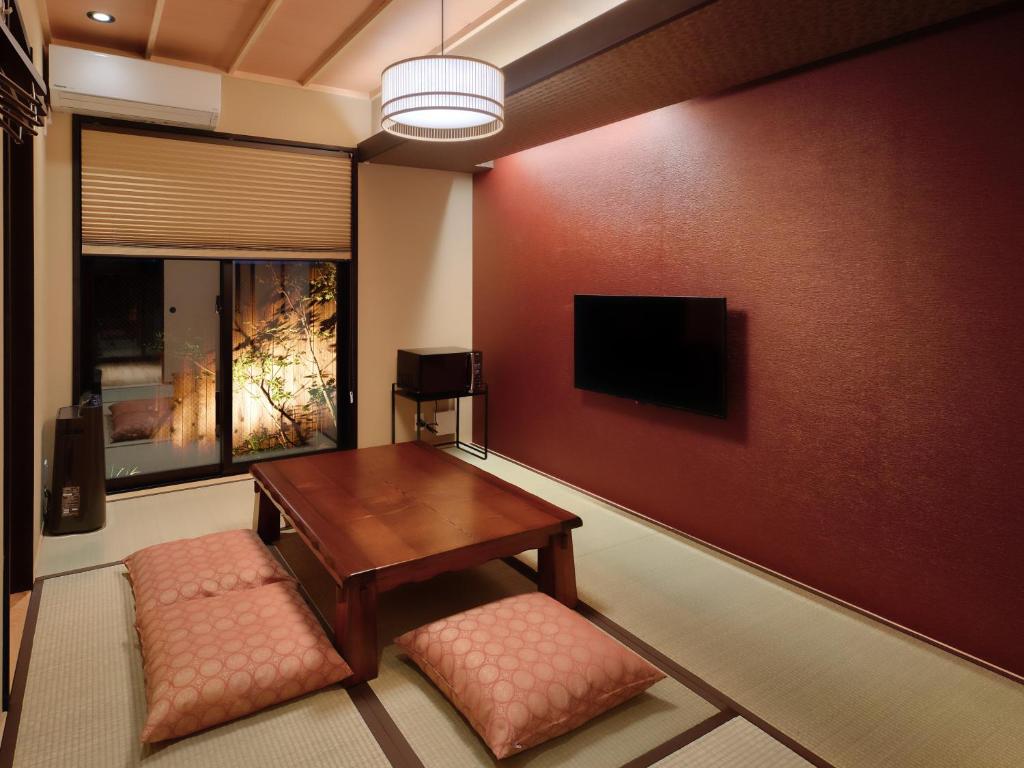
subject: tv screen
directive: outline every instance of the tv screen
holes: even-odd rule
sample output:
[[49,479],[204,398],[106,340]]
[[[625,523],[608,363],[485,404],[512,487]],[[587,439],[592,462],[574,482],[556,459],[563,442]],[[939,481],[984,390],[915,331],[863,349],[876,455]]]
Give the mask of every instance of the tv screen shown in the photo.
[[574,350],[575,384],[578,388],[725,418],[726,300],[721,298],[615,296],[576,295],[574,301]]

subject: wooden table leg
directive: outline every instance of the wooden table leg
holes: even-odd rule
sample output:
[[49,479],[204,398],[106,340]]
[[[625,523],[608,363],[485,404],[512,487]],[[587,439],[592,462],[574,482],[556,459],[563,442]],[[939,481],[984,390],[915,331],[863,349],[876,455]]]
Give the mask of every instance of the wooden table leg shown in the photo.
[[577,595],[571,531],[565,531],[552,536],[547,546],[538,550],[538,583],[539,589],[570,608],[575,607],[578,600]]
[[377,634],[377,591],[375,578],[353,578],[345,581],[344,585],[338,588],[334,627],[335,641],[342,656],[353,670],[352,683],[363,682],[376,678],[378,673],[379,654]]
[[276,506],[262,491],[258,483],[254,483],[256,493],[254,515],[254,527],[261,540],[269,545],[280,538],[280,512]]

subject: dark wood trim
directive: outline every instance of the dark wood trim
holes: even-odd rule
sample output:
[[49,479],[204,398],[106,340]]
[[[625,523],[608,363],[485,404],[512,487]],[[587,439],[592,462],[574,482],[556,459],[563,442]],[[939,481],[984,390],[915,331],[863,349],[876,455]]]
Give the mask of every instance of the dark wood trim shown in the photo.
[[3,382],[4,436],[4,460],[5,568],[9,568],[9,591],[18,592],[31,590],[35,544],[35,520],[39,512],[32,480],[36,475],[34,444],[34,305],[34,148],[32,140],[16,145],[6,137],[4,141],[3,197],[4,236],[3,253],[4,298],[3,317],[4,358]]
[[231,474],[232,458],[231,438],[232,432],[231,383],[233,335],[232,324],[234,309],[234,261],[221,261],[220,280],[219,354],[216,393],[217,407],[216,420],[221,452],[221,466],[219,470],[220,474]]
[[222,476],[221,464],[210,464],[193,467],[185,467],[150,473],[107,479],[105,484],[108,495],[160,487],[193,481],[212,479]]
[[[32,50],[27,45],[27,37],[24,48],[18,37],[5,23],[0,23],[0,33],[6,41],[17,62],[31,79],[34,87],[43,94],[47,94],[48,90],[45,81],[37,70],[31,57]],[[16,14],[18,21],[18,25],[24,37],[24,28],[21,21],[20,13]]]
[[[9,708],[10,653],[9,640],[11,577],[11,536],[10,461],[9,444],[11,440],[9,428],[3,429],[2,436],[4,450],[2,503],[3,515],[3,539],[2,582],[3,600],[2,611],[2,657],[0,661],[0,673],[3,677],[0,693],[4,712]],[[9,342],[8,292],[9,230],[11,215],[9,174],[7,170],[12,147],[10,138],[3,134],[0,140],[4,171],[0,174],[0,199],[3,230],[0,245],[0,256],[2,263],[3,282],[0,288],[3,292],[4,304],[3,321],[4,361],[2,403],[2,413],[5,424],[10,416],[11,404],[9,375],[9,357],[6,353]]]
[[33,587],[23,632],[10,703],[4,727],[2,741],[0,745],[0,768],[9,768],[13,767],[17,739],[23,705],[29,667],[36,629],[43,586],[41,579]]
[[7,25],[12,32],[15,39],[24,49],[31,59],[32,52],[23,19],[24,19],[19,0],[9,0],[8,7],[13,6],[13,13],[7,18]]
[[81,125],[91,130],[134,135],[233,145],[261,149],[292,150],[320,154],[347,154],[355,161],[356,149],[337,145],[331,145],[230,133],[178,126],[155,125],[111,118],[93,117],[80,117]]
[[375,739],[394,768],[423,768],[423,763],[413,749],[369,684],[363,683],[348,689],[348,693]]
[[[358,158],[353,154],[351,170],[350,192],[351,254],[346,273],[346,284],[349,306],[346,315],[348,358],[346,375],[352,398],[345,398],[348,417],[345,421],[345,433],[344,448],[357,449],[358,439],[358,276],[359,252],[359,210],[358,206],[359,194],[359,183]],[[341,443],[341,432],[339,427],[339,446]],[[339,386],[342,379],[338,376]]]
[[40,511],[33,480],[36,475],[34,437],[36,433],[35,416],[34,264],[35,260],[34,222],[34,142],[30,140],[18,145],[5,133],[2,139],[3,171],[0,181],[3,227],[2,245],[3,337],[3,388],[2,399],[3,433],[3,505],[2,620],[3,637],[0,658],[0,703],[5,711],[10,707],[10,594],[31,589],[36,539],[35,523]]
[[734,711],[721,711],[692,727],[684,732],[625,764],[622,768],[649,768],[658,762],[711,732],[738,716]]
[[81,188],[82,154],[81,149],[82,126],[85,118],[75,113],[72,117],[72,160],[71,164],[72,176],[71,183],[72,203],[72,401],[77,403],[83,392],[81,345],[82,302],[81,300],[82,280],[81,263],[82,259]]
[[[175,492],[182,490],[192,490],[236,482],[245,482],[248,478],[241,474],[233,475],[223,475],[218,473],[207,477],[196,478],[189,480],[178,480],[159,483],[144,487],[131,489],[122,489],[115,492],[107,492],[108,503],[128,500],[132,498],[139,498]],[[181,488],[185,484],[192,484],[190,488]]]
[[123,561],[117,560],[68,570],[36,577],[36,583],[56,578],[64,577],[112,567],[122,565]]

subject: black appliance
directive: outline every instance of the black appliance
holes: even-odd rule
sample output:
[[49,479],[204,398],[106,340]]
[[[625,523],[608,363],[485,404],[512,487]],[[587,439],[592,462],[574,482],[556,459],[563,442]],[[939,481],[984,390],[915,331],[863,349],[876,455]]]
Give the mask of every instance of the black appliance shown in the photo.
[[52,484],[47,502],[44,524],[45,533],[53,535],[88,532],[100,529],[105,525],[105,463],[103,429],[103,406],[97,398],[81,405],[64,407],[59,410],[56,421]]
[[726,298],[575,295],[574,301],[574,375],[576,388],[619,396],[638,401],[678,408],[722,418],[726,418]]
[[478,392],[483,386],[482,352],[453,347],[438,347],[434,348],[400,349],[397,353],[397,372],[396,383],[399,388],[424,395],[439,395]]

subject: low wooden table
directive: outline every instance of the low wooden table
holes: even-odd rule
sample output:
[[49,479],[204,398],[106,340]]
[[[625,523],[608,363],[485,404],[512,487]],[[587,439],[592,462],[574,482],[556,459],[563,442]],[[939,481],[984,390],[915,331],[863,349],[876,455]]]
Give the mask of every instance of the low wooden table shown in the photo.
[[572,608],[577,602],[571,531],[582,524],[580,518],[492,475],[420,442],[385,446],[286,459],[253,465],[256,497],[255,528],[265,543],[278,539],[282,513],[338,585],[334,623],[336,645],[355,673],[354,683],[377,677],[379,654],[376,606],[378,593],[448,571],[461,570],[532,549],[539,549],[538,580],[540,589]]

